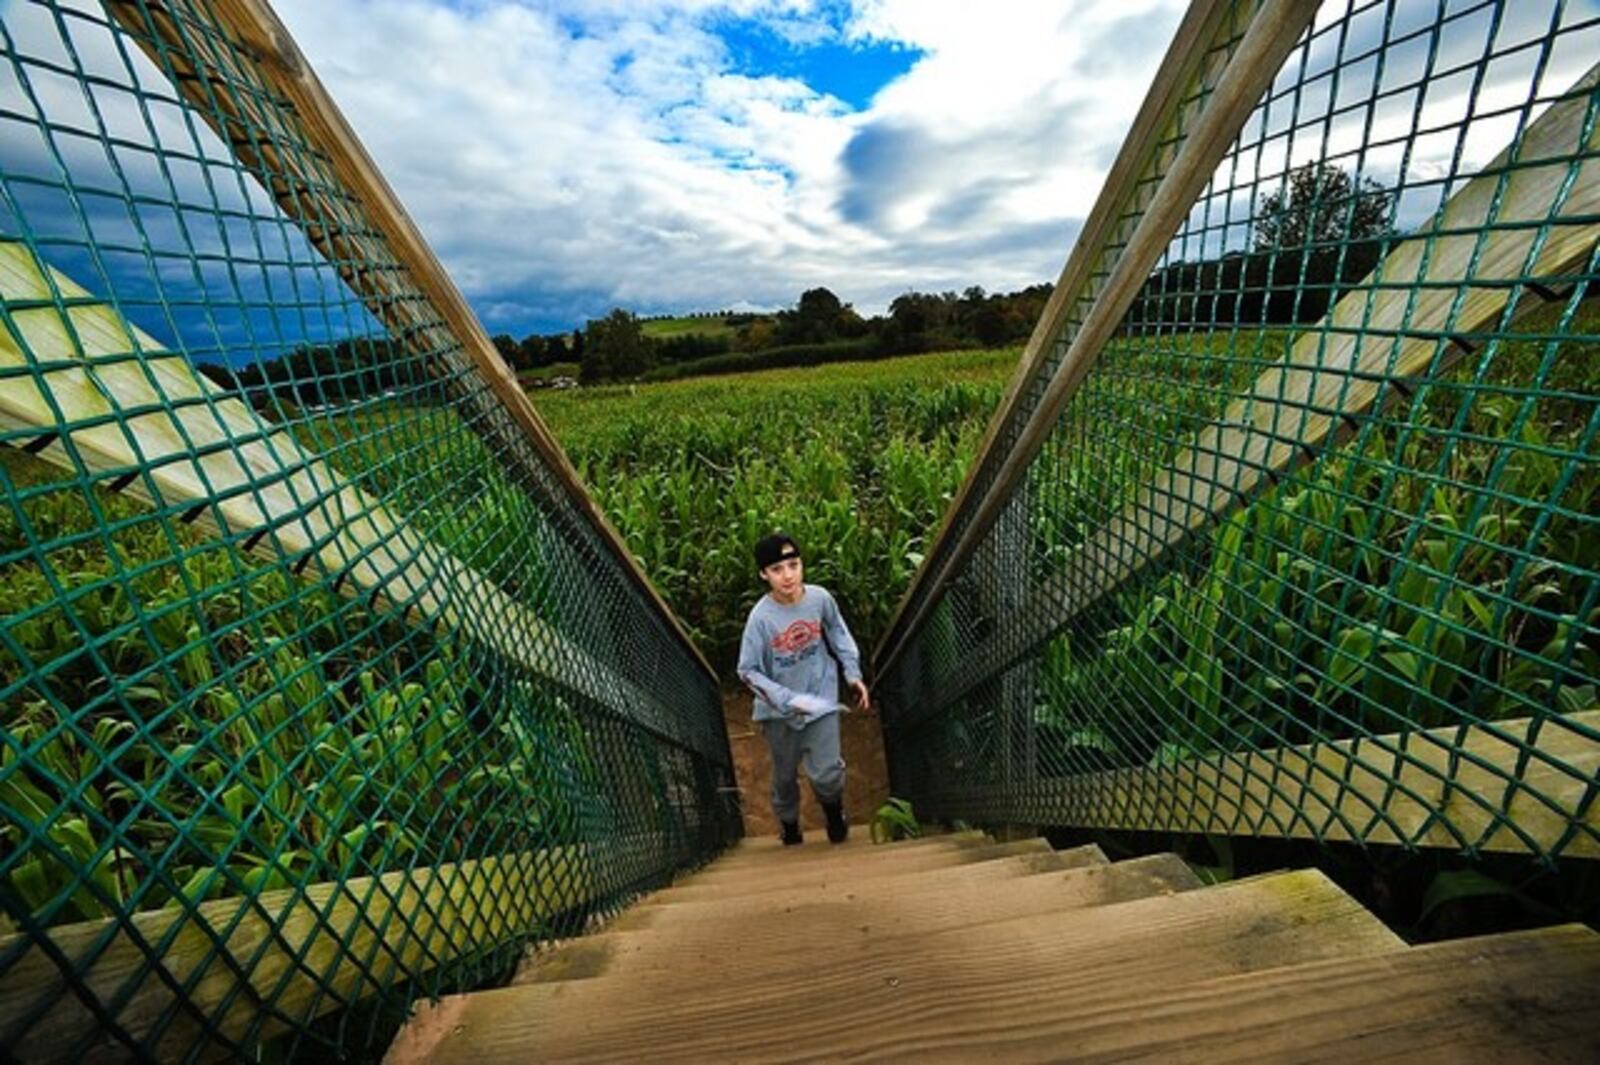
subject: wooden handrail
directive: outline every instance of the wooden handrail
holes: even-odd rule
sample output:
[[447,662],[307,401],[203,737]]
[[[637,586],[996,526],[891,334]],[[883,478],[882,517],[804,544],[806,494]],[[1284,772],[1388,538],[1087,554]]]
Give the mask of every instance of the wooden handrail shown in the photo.
[[[615,530],[582,486],[574,468],[399,200],[266,0],[211,0],[217,21],[229,34],[228,48],[210,39],[176,12],[170,0],[108,0],[107,7],[161,70],[173,69],[175,87],[271,194],[381,321],[399,336],[410,337],[427,322],[410,300],[402,300],[394,279],[379,272],[354,269],[349,263],[393,260],[404,268],[407,281],[421,291],[526,441],[531,444],[574,507],[597,529],[603,542],[709,680],[717,676]],[[291,123],[331,171],[332,180],[312,180],[314,166],[259,134]],[[260,102],[223,90],[242,80],[258,80],[289,105],[269,115]],[[359,201],[359,209],[328,194],[333,183]],[[242,62],[249,65],[248,77],[235,73]]]
[[[1374,406],[1404,397],[1424,381],[1441,379],[1466,352],[1447,338],[1513,323],[1545,304],[1550,293],[1524,289],[1516,306],[1509,306],[1521,277],[1563,277],[1580,272],[1600,240],[1600,160],[1582,155],[1600,148],[1600,126],[1585,132],[1590,96],[1600,82],[1597,64],[1424,224],[1398,243],[1369,275],[1347,291],[1317,325],[1306,329],[1279,362],[1262,370],[1250,390],[1233,401],[1114,516],[1072,551],[1060,568],[1036,584],[1017,614],[1023,621],[1006,629],[1004,649],[985,657],[1005,661],[1042,641],[1140,569],[1150,566],[1188,536],[1243,505],[1262,484],[1308,460]],[[1296,412],[1293,433],[1278,429],[1283,411]],[[943,700],[958,699],[966,687],[940,692]]]
[[[113,1051],[113,1030],[155,1060],[176,1060],[198,1052],[209,1059],[226,1055],[230,1044],[265,1039],[496,944],[529,936],[555,916],[596,901],[627,885],[602,882],[600,870],[659,852],[660,839],[640,837],[606,844],[584,844],[477,859],[158,909],[0,937],[0,956],[13,959],[0,973],[0,1032],[26,1031],[26,1060],[68,1062],[85,1037],[100,1034],[97,1050]],[[86,988],[96,1006],[91,1008],[73,987]],[[109,1025],[95,1014],[107,1010]],[[39,1014],[24,1030],[23,1020]]]
[[1592,800],[1600,767],[1600,708],[1575,713],[1453,726],[1244,752],[1208,754],[1150,767],[1091,772],[1036,781],[1000,814],[978,812],[994,796],[991,786],[941,789],[937,814],[946,817],[997,817],[1018,822],[1132,830],[1327,840],[1600,859],[1600,803]]
[[886,654],[902,629],[908,607],[921,596],[948,540],[956,514],[961,513],[1005,426],[1015,417],[1024,390],[1044,366],[1072,310],[1082,298],[1107,245],[1140,190],[1147,187],[1150,176],[1169,164],[1177,139],[1171,132],[1197,104],[1196,87],[1215,80],[1226,57],[1225,45],[1238,29],[1224,17],[1237,6],[1226,0],[1193,0],[1167,51],[1143,103],[1045,305],[957,493],[944,515],[922,562],[898,604],[891,622],[873,652],[879,676],[888,662]]

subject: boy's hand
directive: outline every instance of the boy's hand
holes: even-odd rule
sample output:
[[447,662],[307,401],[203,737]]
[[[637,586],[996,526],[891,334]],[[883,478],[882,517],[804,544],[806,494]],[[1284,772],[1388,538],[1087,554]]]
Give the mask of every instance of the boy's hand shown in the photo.
[[850,687],[854,693],[858,708],[864,712],[870,713],[872,709],[869,692],[864,682],[860,680],[849,681]]

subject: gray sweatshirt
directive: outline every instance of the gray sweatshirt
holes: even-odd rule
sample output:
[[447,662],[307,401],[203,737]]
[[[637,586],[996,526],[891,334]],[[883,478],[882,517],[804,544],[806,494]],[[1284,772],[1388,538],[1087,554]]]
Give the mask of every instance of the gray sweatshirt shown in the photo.
[[843,665],[846,681],[860,681],[859,651],[831,594],[822,586],[807,584],[797,603],[788,606],[765,594],[752,608],[743,633],[737,673],[754,694],[754,720],[784,719],[797,728],[821,715],[806,716],[792,712],[790,702],[797,694],[815,695],[832,702],[838,698],[838,669],[824,642],[824,636]]

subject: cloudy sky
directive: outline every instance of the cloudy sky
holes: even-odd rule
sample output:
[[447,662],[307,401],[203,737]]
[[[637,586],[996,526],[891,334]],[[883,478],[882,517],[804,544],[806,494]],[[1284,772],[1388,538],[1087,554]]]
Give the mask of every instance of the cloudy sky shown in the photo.
[[[1013,289],[1056,277],[1177,24],[1184,0],[650,0],[273,0],[300,45],[491,332],[564,331],[620,305],[642,314],[792,305],[804,289],[823,285],[872,314],[905,290]],[[359,299],[342,286],[202,120],[166,101],[172,90],[143,53],[109,28],[99,0],[0,0],[0,222],[0,235],[27,234],[54,266],[106,297],[163,343],[178,341],[196,358],[236,361],[376,328]],[[1333,25],[1349,5],[1328,0],[1311,46],[1279,77],[1292,90],[1252,116],[1210,199],[1198,203],[1200,242],[1176,240],[1173,255],[1200,259],[1248,245],[1251,215],[1291,168],[1322,157],[1398,191],[1395,219],[1402,229],[1427,219],[1459,178],[1492,159],[1527,118],[1526,101],[1562,93],[1600,56],[1600,0],[1360,0],[1347,22]]]
[[823,284],[866,311],[877,311],[906,289],[1014,288],[1055,278],[1182,11],[1180,0],[1037,0],[979,5],[958,0],[276,0],[282,18],[491,332],[563,329],[620,304],[642,313],[792,304],[803,289]]

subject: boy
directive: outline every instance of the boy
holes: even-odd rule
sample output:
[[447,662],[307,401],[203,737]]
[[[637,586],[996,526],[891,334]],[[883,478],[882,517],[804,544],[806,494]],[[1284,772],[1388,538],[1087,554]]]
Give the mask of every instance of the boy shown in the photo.
[[828,839],[833,843],[843,843],[849,832],[842,805],[846,766],[840,755],[838,684],[840,667],[862,710],[870,710],[870,698],[859,669],[859,651],[830,593],[820,586],[805,584],[800,550],[793,538],[778,532],[755,544],[755,561],[770,590],[753,607],[745,625],[737,671],[740,678],[754,693],[754,719],[764,733],[773,760],[772,805],[782,827],[783,845],[802,843],[799,821],[800,794],[795,771],[802,763],[826,818]]

